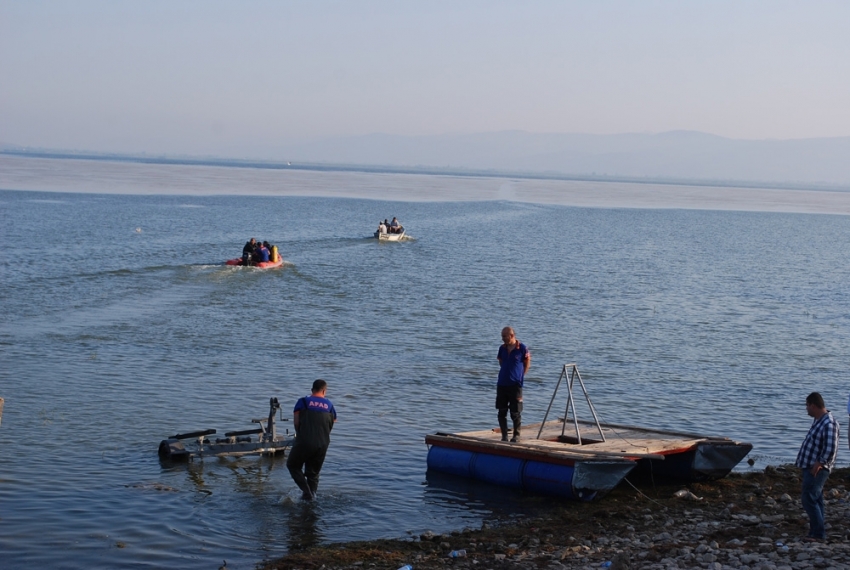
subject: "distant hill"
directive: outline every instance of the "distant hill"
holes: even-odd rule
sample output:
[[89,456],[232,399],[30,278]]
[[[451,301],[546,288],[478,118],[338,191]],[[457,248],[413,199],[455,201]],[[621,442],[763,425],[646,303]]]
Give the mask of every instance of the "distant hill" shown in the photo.
[[260,150],[227,153],[238,158],[116,154],[24,148],[0,144],[0,152],[9,154],[169,163],[207,164],[267,168],[308,168],[441,173],[449,174],[518,176],[734,185],[776,185],[786,187],[824,187],[850,189],[850,137],[779,140],[738,140],[692,131],[677,131],[655,134],[588,135],[584,134],[541,134],[516,131],[490,133],[424,136],[405,136],[378,134],[265,146]]

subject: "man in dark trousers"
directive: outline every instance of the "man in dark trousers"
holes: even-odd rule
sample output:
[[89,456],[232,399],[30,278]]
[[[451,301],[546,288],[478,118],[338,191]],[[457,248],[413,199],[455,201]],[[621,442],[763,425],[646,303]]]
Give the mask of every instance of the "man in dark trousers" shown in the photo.
[[513,425],[513,435],[510,441],[515,442],[520,438],[522,403],[522,392],[524,377],[530,366],[531,356],[527,346],[516,339],[514,330],[510,327],[504,327],[501,332],[503,342],[498,351],[498,361],[500,365],[497,387],[496,405],[502,441],[508,441],[507,413],[509,409]]
[[797,456],[795,465],[802,470],[802,505],[810,520],[809,535],[803,540],[809,542],[822,541],[826,539],[824,519],[824,509],[823,488],[828,477],[835,464],[839,439],[839,425],[827,408],[822,397],[818,392],[813,392],[806,399],[807,412],[814,420]]
[[319,476],[330,441],[330,433],[337,418],[336,412],[331,401],[325,398],[327,382],[318,378],[313,384],[310,396],[301,397],[294,406],[293,421],[296,433],[296,437],[287,462],[287,466],[294,481],[303,493],[302,497],[306,500],[313,500],[317,491]]

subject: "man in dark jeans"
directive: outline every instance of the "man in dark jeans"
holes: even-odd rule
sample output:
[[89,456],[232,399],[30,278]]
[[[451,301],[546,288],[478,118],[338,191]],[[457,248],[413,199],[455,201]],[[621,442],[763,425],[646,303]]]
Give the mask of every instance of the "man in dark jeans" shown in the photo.
[[818,392],[813,392],[806,399],[807,414],[814,420],[797,456],[796,466],[802,470],[802,505],[810,520],[810,528],[808,536],[802,540],[808,542],[824,541],[826,537],[825,530],[823,488],[828,477],[835,464],[839,440],[839,425],[827,408],[822,397]]
[[296,433],[295,443],[287,461],[287,466],[294,481],[303,493],[302,497],[306,500],[313,500],[317,491],[319,476],[330,441],[330,434],[337,417],[332,403],[325,398],[327,382],[318,378],[313,384],[310,396],[301,397],[296,403],[293,414],[293,421]]
[[507,413],[510,409],[513,426],[513,433],[512,442],[517,442],[520,436],[522,403],[522,390],[524,377],[530,366],[531,355],[526,346],[516,339],[514,330],[510,327],[502,328],[501,337],[504,343],[499,347],[498,358],[500,369],[497,385],[496,405],[502,441],[508,441]]

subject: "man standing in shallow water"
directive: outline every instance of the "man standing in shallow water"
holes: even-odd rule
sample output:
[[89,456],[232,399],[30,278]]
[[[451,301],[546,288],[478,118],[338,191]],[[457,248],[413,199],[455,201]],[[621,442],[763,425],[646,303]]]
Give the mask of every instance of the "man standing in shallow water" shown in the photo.
[[318,378],[312,385],[311,395],[299,399],[294,407],[293,420],[296,433],[295,443],[291,450],[286,464],[294,481],[302,491],[304,500],[312,500],[316,495],[320,473],[330,441],[329,436],[337,417],[333,404],[325,396],[328,382]]
[[531,355],[526,346],[516,339],[514,330],[510,327],[504,327],[501,332],[503,342],[498,351],[498,358],[500,369],[497,385],[496,407],[498,411],[498,419],[503,442],[508,440],[507,412],[510,410],[513,427],[513,433],[512,442],[517,442],[520,436],[522,404],[522,392],[524,377],[530,366]]
[[836,459],[839,439],[839,425],[827,408],[822,397],[818,392],[813,392],[806,399],[807,414],[815,418],[798,454],[795,465],[802,469],[802,493],[801,498],[803,507],[810,519],[810,531],[804,541],[822,541],[826,539],[824,520],[824,509],[823,488]]

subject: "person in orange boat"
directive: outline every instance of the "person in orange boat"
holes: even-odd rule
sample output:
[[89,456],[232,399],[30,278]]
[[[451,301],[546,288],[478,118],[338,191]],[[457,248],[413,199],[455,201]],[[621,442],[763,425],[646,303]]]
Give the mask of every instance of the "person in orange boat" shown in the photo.
[[242,254],[242,265],[251,265],[254,251],[256,246],[256,239],[252,237],[243,247]]

